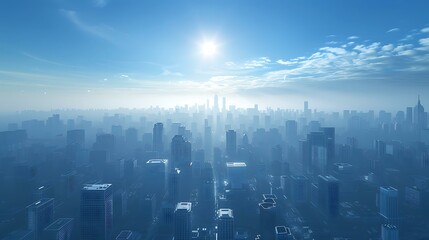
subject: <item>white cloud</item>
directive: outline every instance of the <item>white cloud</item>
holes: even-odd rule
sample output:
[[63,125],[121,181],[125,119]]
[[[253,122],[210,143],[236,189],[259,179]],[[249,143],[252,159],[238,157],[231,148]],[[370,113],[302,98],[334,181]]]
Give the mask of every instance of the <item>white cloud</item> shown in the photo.
[[249,60],[242,63],[236,63],[231,61],[225,62],[225,66],[231,70],[248,70],[262,68],[268,67],[266,66],[271,63],[271,60],[267,57],[260,57],[260,58]]
[[349,35],[348,40],[352,40],[359,39],[359,37],[357,36],[350,36]]
[[183,77],[184,75],[182,73],[178,72],[174,72],[167,69],[164,69],[161,75],[164,76],[170,76],[179,77]]
[[421,32],[424,33],[429,33],[429,27],[428,27],[421,29]]
[[399,28],[393,28],[389,30],[388,29],[387,33],[396,32],[400,30]]

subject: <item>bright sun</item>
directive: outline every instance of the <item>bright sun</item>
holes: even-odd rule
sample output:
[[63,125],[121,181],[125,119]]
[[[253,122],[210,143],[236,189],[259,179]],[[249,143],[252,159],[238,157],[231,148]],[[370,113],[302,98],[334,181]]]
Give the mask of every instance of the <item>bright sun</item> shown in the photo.
[[207,42],[202,43],[200,47],[201,49],[200,48],[202,55],[204,55],[206,57],[210,57],[215,55],[217,51],[217,45],[213,42],[209,41],[205,41]]

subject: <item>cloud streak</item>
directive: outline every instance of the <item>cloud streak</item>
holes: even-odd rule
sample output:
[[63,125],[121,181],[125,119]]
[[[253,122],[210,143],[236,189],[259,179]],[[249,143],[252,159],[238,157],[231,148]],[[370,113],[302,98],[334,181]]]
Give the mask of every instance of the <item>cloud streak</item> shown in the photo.
[[87,23],[81,19],[77,12],[70,10],[61,9],[60,11],[63,16],[78,29],[81,31],[86,33],[103,39],[108,41],[113,42],[113,37],[112,37],[114,30],[112,27],[105,25],[95,25]]

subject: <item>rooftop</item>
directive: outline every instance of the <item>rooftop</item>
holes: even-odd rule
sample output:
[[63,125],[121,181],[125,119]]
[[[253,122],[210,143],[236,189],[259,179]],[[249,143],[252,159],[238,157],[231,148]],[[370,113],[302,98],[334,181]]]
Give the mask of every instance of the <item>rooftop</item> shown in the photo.
[[226,163],[227,167],[245,167],[247,166],[246,163],[242,162],[228,162]]
[[166,159],[151,159],[147,161],[147,164],[158,164],[162,163],[165,164],[169,161]]
[[291,232],[289,228],[284,226],[277,226],[276,225],[275,230],[277,234],[287,235],[291,235]]
[[224,209],[219,209],[218,212],[218,217],[221,218],[233,218],[233,211],[230,209],[222,208]]
[[190,202],[181,202],[179,203],[178,203],[176,207],[176,211],[182,210],[186,210],[186,211],[190,212],[192,207],[192,203]]
[[84,186],[82,190],[87,190],[91,191],[94,190],[98,190],[102,191],[107,189],[113,184],[88,184]]
[[60,218],[58,219],[45,228],[46,231],[56,231],[62,229],[64,226],[73,221],[73,218]]
[[49,202],[53,202],[55,200],[52,198],[44,198],[40,199],[40,200],[33,203],[26,207],[29,208],[34,207],[38,207],[42,206],[47,203]]

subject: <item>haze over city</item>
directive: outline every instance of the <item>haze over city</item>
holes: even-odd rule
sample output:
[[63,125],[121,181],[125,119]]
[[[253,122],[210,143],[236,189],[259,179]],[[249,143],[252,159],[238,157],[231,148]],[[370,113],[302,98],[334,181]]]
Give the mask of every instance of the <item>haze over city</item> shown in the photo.
[[0,4],[0,221],[0,240],[367,240],[429,239],[429,129],[428,125],[429,85],[429,1],[369,0],[198,1],[94,0],[2,0]]

